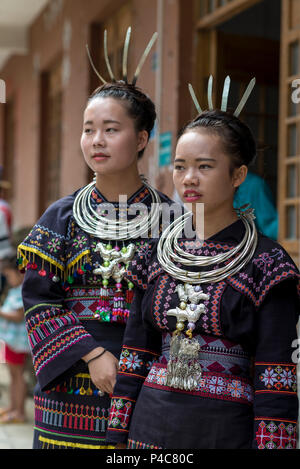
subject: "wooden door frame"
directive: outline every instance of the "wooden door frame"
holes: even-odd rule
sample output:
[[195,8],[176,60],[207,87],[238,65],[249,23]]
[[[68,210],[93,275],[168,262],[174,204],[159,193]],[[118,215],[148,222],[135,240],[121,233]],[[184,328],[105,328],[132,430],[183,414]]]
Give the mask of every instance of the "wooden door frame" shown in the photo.
[[[289,117],[288,106],[289,98],[292,94],[292,83],[295,78],[299,78],[299,76],[291,76],[289,73],[289,45],[295,41],[300,41],[299,29],[292,30],[288,28],[287,20],[290,18],[290,4],[289,0],[283,0],[281,3],[282,12],[281,16],[282,20],[281,25],[281,44],[280,85],[279,108],[279,147],[278,174],[278,187],[279,227],[279,243],[289,252],[292,257],[298,257],[298,266],[300,262],[300,239],[299,227],[296,240],[290,240],[286,238],[286,230],[287,226],[286,219],[286,207],[293,203],[294,199],[287,201],[287,172],[288,162],[298,164],[298,192],[299,188],[300,149],[299,148],[295,157],[288,157],[287,143],[288,141],[288,123],[299,122],[300,116],[299,112],[293,117]],[[297,212],[296,214],[296,222],[299,226],[300,209],[299,195],[296,201]]]
[[205,15],[197,21],[196,25],[197,29],[208,28],[212,28],[224,22],[229,20],[233,17],[245,10],[262,1],[263,0],[233,0],[225,5],[217,7],[215,11],[211,13]]

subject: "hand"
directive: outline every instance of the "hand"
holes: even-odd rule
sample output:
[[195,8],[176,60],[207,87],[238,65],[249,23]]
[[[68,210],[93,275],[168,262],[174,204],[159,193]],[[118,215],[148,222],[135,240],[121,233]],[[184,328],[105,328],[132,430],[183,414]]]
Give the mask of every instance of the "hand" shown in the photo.
[[116,381],[116,377],[119,365],[119,363],[115,356],[110,352],[106,351],[102,356],[91,361],[88,365],[89,370],[92,381],[96,387],[100,390],[109,394],[112,394]]

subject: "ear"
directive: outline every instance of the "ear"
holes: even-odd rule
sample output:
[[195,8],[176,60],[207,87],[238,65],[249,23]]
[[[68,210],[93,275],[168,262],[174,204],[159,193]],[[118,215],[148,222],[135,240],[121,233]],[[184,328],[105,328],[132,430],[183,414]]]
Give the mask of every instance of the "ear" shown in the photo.
[[143,150],[146,146],[148,142],[149,138],[148,132],[145,130],[143,130],[138,133],[138,151],[139,151]]
[[245,180],[247,175],[248,169],[246,165],[243,165],[238,168],[235,168],[234,171],[232,179],[233,187],[236,188],[240,186]]

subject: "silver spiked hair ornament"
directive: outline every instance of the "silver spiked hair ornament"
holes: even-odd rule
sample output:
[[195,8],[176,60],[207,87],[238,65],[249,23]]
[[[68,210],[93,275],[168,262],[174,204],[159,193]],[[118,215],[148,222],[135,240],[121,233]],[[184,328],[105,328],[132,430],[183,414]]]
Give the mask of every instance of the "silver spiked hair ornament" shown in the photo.
[[[254,87],[256,82],[254,77],[249,83],[236,109],[233,114],[236,118],[239,116],[247,101]],[[229,94],[230,86],[230,78],[228,75],[225,79],[223,88],[221,106],[221,110],[225,112],[227,111],[228,98]],[[212,75],[210,75],[208,82],[207,97],[209,110],[213,110],[214,108],[212,99],[213,79]],[[192,99],[199,114],[203,112],[196,96],[193,88],[190,83],[188,86]]]
[[[142,55],[137,67],[131,84],[135,86],[140,73],[145,61],[151,50],[158,36],[158,32],[155,32],[149,42],[147,46]],[[122,79],[126,84],[130,84],[128,81],[127,71],[128,59],[128,54],[131,32],[131,27],[129,27],[126,34],[123,51],[122,72]],[[104,56],[107,68],[110,78],[112,82],[116,82],[117,80],[114,75],[110,65],[108,54],[107,39],[107,32],[105,29],[104,34]],[[94,71],[102,83],[105,84],[108,82],[100,75],[94,64],[89,50],[88,45],[86,45],[88,56],[92,67]]]

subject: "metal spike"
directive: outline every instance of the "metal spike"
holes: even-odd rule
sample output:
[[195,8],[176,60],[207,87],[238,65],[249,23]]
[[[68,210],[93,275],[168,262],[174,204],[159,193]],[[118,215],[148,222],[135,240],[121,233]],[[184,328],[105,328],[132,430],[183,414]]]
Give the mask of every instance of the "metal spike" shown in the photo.
[[208,83],[208,102],[209,110],[213,110],[212,94],[213,82],[213,77],[214,76],[210,75]]
[[107,30],[105,30],[104,33],[104,52],[105,60],[110,77],[113,82],[117,81],[116,80],[113,74],[110,64],[108,56],[107,39]]
[[201,108],[198,100],[196,96],[193,88],[191,84],[188,84],[189,91],[195,106],[198,113],[199,114],[203,113]]
[[253,78],[249,83],[246,90],[245,91],[242,98],[233,115],[237,117],[238,117],[246,103],[254,87],[256,82],[256,78]]
[[222,111],[226,112],[227,110],[228,99],[230,86],[230,78],[228,75],[225,79],[224,84],[222,97],[221,108]]
[[154,33],[147,46],[141,58],[134,75],[132,83],[133,87],[135,85],[141,70],[146,59],[150,51],[158,36],[158,32]]
[[128,52],[130,39],[131,33],[131,27],[128,27],[125,40],[123,54],[123,81],[124,79],[125,83],[128,83],[127,71],[128,59]]
[[94,71],[102,83],[105,84],[107,83],[102,77],[97,70],[92,60],[89,49],[88,45],[86,43],[86,47],[89,60],[92,67]]

